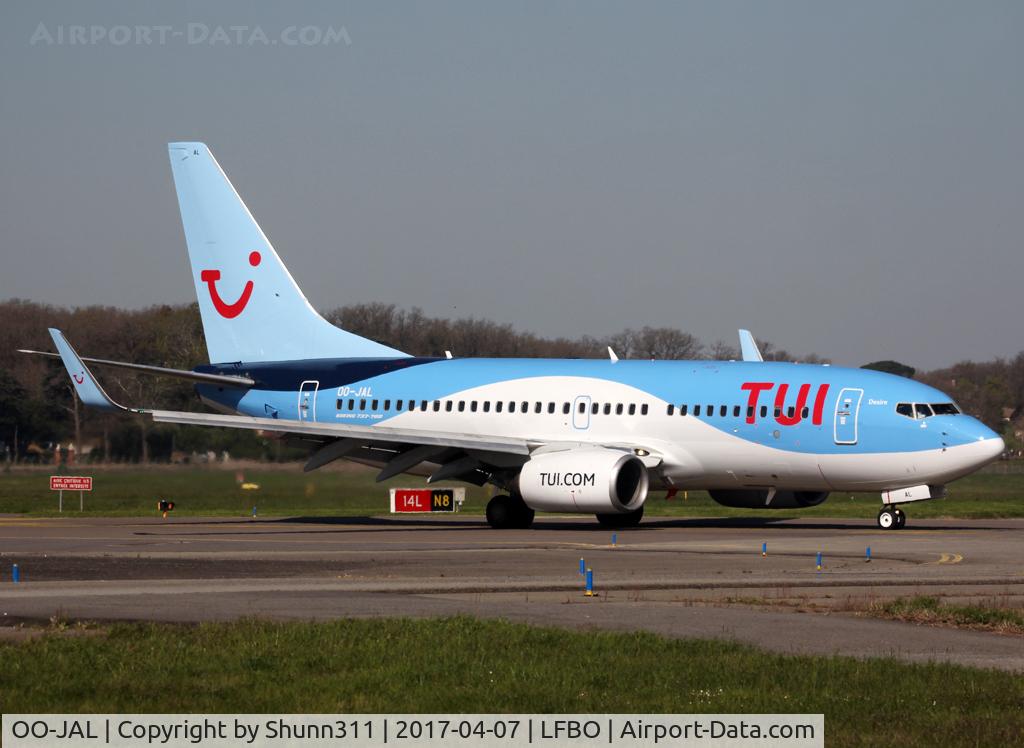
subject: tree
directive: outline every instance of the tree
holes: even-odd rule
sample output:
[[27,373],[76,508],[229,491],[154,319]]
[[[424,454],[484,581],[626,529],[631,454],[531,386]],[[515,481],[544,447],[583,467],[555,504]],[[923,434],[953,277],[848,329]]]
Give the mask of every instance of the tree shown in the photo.
[[861,368],[870,370],[874,370],[892,374],[907,378],[913,378],[916,372],[915,368],[893,360],[882,360],[863,365]]

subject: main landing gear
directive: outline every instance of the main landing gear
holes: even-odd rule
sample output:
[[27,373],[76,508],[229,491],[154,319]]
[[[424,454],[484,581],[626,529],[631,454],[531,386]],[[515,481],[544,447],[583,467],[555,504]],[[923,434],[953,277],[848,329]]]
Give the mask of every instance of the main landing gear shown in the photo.
[[906,516],[905,512],[897,507],[886,506],[882,508],[878,515],[877,521],[880,528],[887,530],[896,530],[903,529],[906,524]]
[[596,518],[602,526],[612,528],[623,528],[638,526],[643,516],[644,510],[642,504],[638,509],[625,513],[596,514]]
[[535,514],[534,510],[528,507],[519,495],[497,495],[488,502],[486,509],[486,518],[489,525],[496,529],[525,529],[530,527],[534,519]]

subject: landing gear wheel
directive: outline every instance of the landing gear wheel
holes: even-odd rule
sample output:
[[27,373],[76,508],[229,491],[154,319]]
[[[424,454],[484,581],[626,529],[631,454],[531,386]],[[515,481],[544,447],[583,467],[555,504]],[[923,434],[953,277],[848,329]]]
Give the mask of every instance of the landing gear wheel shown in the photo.
[[499,495],[492,498],[488,503],[486,509],[486,516],[488,524],[494,529],[525,529],[530,527],[534,519],[535,513],[533,509],[529,508],[519,496]]
[[896,523],[896,529],[902,529],[905,527],[907,518],[906,514],[902,510],[897,508],[893,510],[895,515]]
[[884,508],[879,511],[877,522],[880,528],[886,530],[898,529],[898,521],[895,512],[887,508]]
[[602,526],[612,528],[621,528],[634,527],[640,524],[644,511],[643,505],[637,509],[626,513],[596,514],[596,518]]

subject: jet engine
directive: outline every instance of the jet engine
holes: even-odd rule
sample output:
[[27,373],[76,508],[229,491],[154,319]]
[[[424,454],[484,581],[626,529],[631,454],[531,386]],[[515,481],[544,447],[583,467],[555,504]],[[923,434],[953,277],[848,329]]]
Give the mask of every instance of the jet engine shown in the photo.
[[828,492],[778,490],[768,503],[768,489],[720,489],[709,491],[711,498],[721,505],[737,508],[764,509],[788,509],[815,506],[825,501],[829,494]]
[[558,452],[542,453],[531,458],[523,467],[518,479],[518,491],[527,505],[534,510],[604,514],[633,512],[642,506],[647,496],[649,481],[646,467],[639,458],[626,452],[600,448],[582,448]]

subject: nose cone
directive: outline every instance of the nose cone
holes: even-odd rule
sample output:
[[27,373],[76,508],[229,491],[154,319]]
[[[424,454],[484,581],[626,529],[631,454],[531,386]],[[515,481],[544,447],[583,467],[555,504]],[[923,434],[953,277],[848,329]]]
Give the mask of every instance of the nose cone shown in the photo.
[[997,434],[989,430],[990,436],[980,441],[984,448],[984,452],[987,456],[986,463],[999,457],[1003,454],[1006,448],[1003,439]]
[[977,461],[977,468],[985,465],[1001,456],[1005,450],[1005,444],[1002,438],[994,431],[979,421],[972,419],[970,433],[973,438],[974,444],[973,454]]

